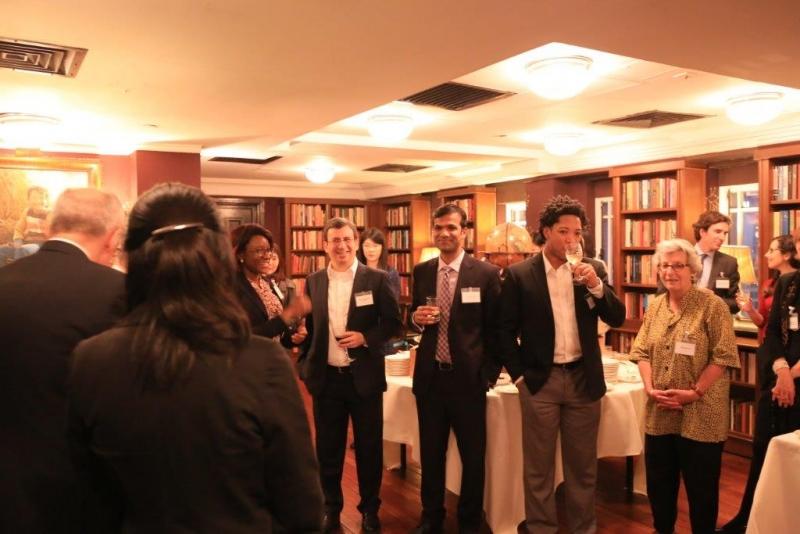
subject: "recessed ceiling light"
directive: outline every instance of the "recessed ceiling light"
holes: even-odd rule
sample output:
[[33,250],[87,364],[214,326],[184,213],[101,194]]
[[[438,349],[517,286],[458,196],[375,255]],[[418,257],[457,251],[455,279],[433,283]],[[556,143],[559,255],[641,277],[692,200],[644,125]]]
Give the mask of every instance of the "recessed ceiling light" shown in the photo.
[[772,120],[778,116],[782,109],[782,93],[778,92],[760,92],[734,97],[727,100],[726,109],[727,116],[734,122],[738,124],[751,126],[763,124]]
[[308,165],[304,170],[304,172],[306,179],[315,184],[322,184],[330,182],[336,174],[333,165],[324,160],[315,160]]
[[564,100],[575,96],[584,90],[592,80],[591,66],[593,60],[584,56],[567,56],[563,57],[556,57],[534,61],[526,66],[528,77],[528,84],[532,91],[544,98],[554,100]]
[[377,114],[369,117],[367,124],[367,129],[371,136],[379,140],[387,142],[398,142],[408,137],[412,132],[414,125],[413,119],[409,116],[396,114]]
[[545,137],[544,144],[544,148],[548,153],[559,156],[565,156],[574,154],[582,148],[583,144],[583,135],[579,133],[569,132],[554,132],[549,134]]

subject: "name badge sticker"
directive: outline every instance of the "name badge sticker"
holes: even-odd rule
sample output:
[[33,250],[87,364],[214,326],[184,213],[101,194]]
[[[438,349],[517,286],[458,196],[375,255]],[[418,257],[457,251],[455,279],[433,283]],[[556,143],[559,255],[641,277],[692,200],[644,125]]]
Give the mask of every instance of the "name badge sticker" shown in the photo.
[[729,289],[730,287],[730,280],[726,278],[722,278],[724,279],[717,279],[716,282],[716,288],[719,289]]
[[359,307],[374,305],[373,295],[371,291],[366,291],[362,292],[356,293],[355,298],[356,306]]
[[800,322],[798,319],[798,315],[797,311],[794,306],[788,306],[789,310],[789,317],[788,326],[790,330],[795,331],[800,330]]
[[675,343],[675,353],[688,356],[695,356],[696,344],[692,342],[681,341]]
[[588,293],[585,297],[586,302],[589,309],[591,310],[595,308],[595,301],[593,295],[592,295]]
[[480,303],[481,301],[480,288],[476,287],[467,287],[461,289],[462,303]]

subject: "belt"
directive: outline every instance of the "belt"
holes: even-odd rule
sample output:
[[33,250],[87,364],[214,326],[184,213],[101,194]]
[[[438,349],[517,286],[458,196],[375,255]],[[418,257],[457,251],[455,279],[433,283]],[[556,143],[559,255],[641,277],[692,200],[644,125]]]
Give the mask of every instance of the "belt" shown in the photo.
[[553,363],[553,367],[557,367],[566,370],[573,370],[582,364],[582,358],[566,363]]
[[339,366],[327,365],[327,368],[329,372],[335,372],[341,374],[350,374],[351,372],[351,368],[348,364],[348,366]]
[[453,371],[454,368],[452,363],[444,362],[437,360],[435,362],[438,369],[438,370],[443,371]]

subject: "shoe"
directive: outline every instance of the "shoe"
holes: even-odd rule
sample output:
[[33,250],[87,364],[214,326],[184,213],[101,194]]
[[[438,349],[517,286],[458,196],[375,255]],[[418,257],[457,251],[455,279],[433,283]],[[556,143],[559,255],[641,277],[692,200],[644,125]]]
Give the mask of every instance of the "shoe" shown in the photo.
[[742,522],[736,516],[727,523],[721,527],[715,530],[715,534],[745,534],[746,528],[746,522]]
[[415,529],[411,531],[414,534],[443,534],[443,529],[441,523],[432,523],[428,521],[422,521]]
[[366,512],[362,514],[362,532],[379,532],[381,528],[381,524],[377,512]]
[[340,517],[339,513],[330,512],[326,512],[323,517],[322,532],[325,533],[333,532],[339,529],[341,525],[340,521]]

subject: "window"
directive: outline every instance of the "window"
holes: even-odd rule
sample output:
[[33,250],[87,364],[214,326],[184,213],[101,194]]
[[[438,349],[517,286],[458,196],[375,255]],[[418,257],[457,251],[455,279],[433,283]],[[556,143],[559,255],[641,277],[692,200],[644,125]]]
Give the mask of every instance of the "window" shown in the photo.
[[612,252],[613,242],[612,238],[613,212],[613,197],[599,197],[595,199],[595,235],[596,257],[606,263],[609,280],[613,279],[613,269]]
[[[755,274],[759,278],[759,253],[758,249],[759,235],[759,219],[758,215],[759,201],[758,182],[731,186],[721,186],[719,190],[719,211],[729,216],[732,222],[728,239],[728,243],[732,245],[745,245],[749,247],[753,261]],[[758,284],[749,284],[743,288],[752,298],[753,306],[757,308],[759,295]]]
[[525,201],[520,201],[518,202],[512,202],[506,203],[506,222],[513,223],[523,228],[527,228],[526,221],[526,216],[527,206]]

